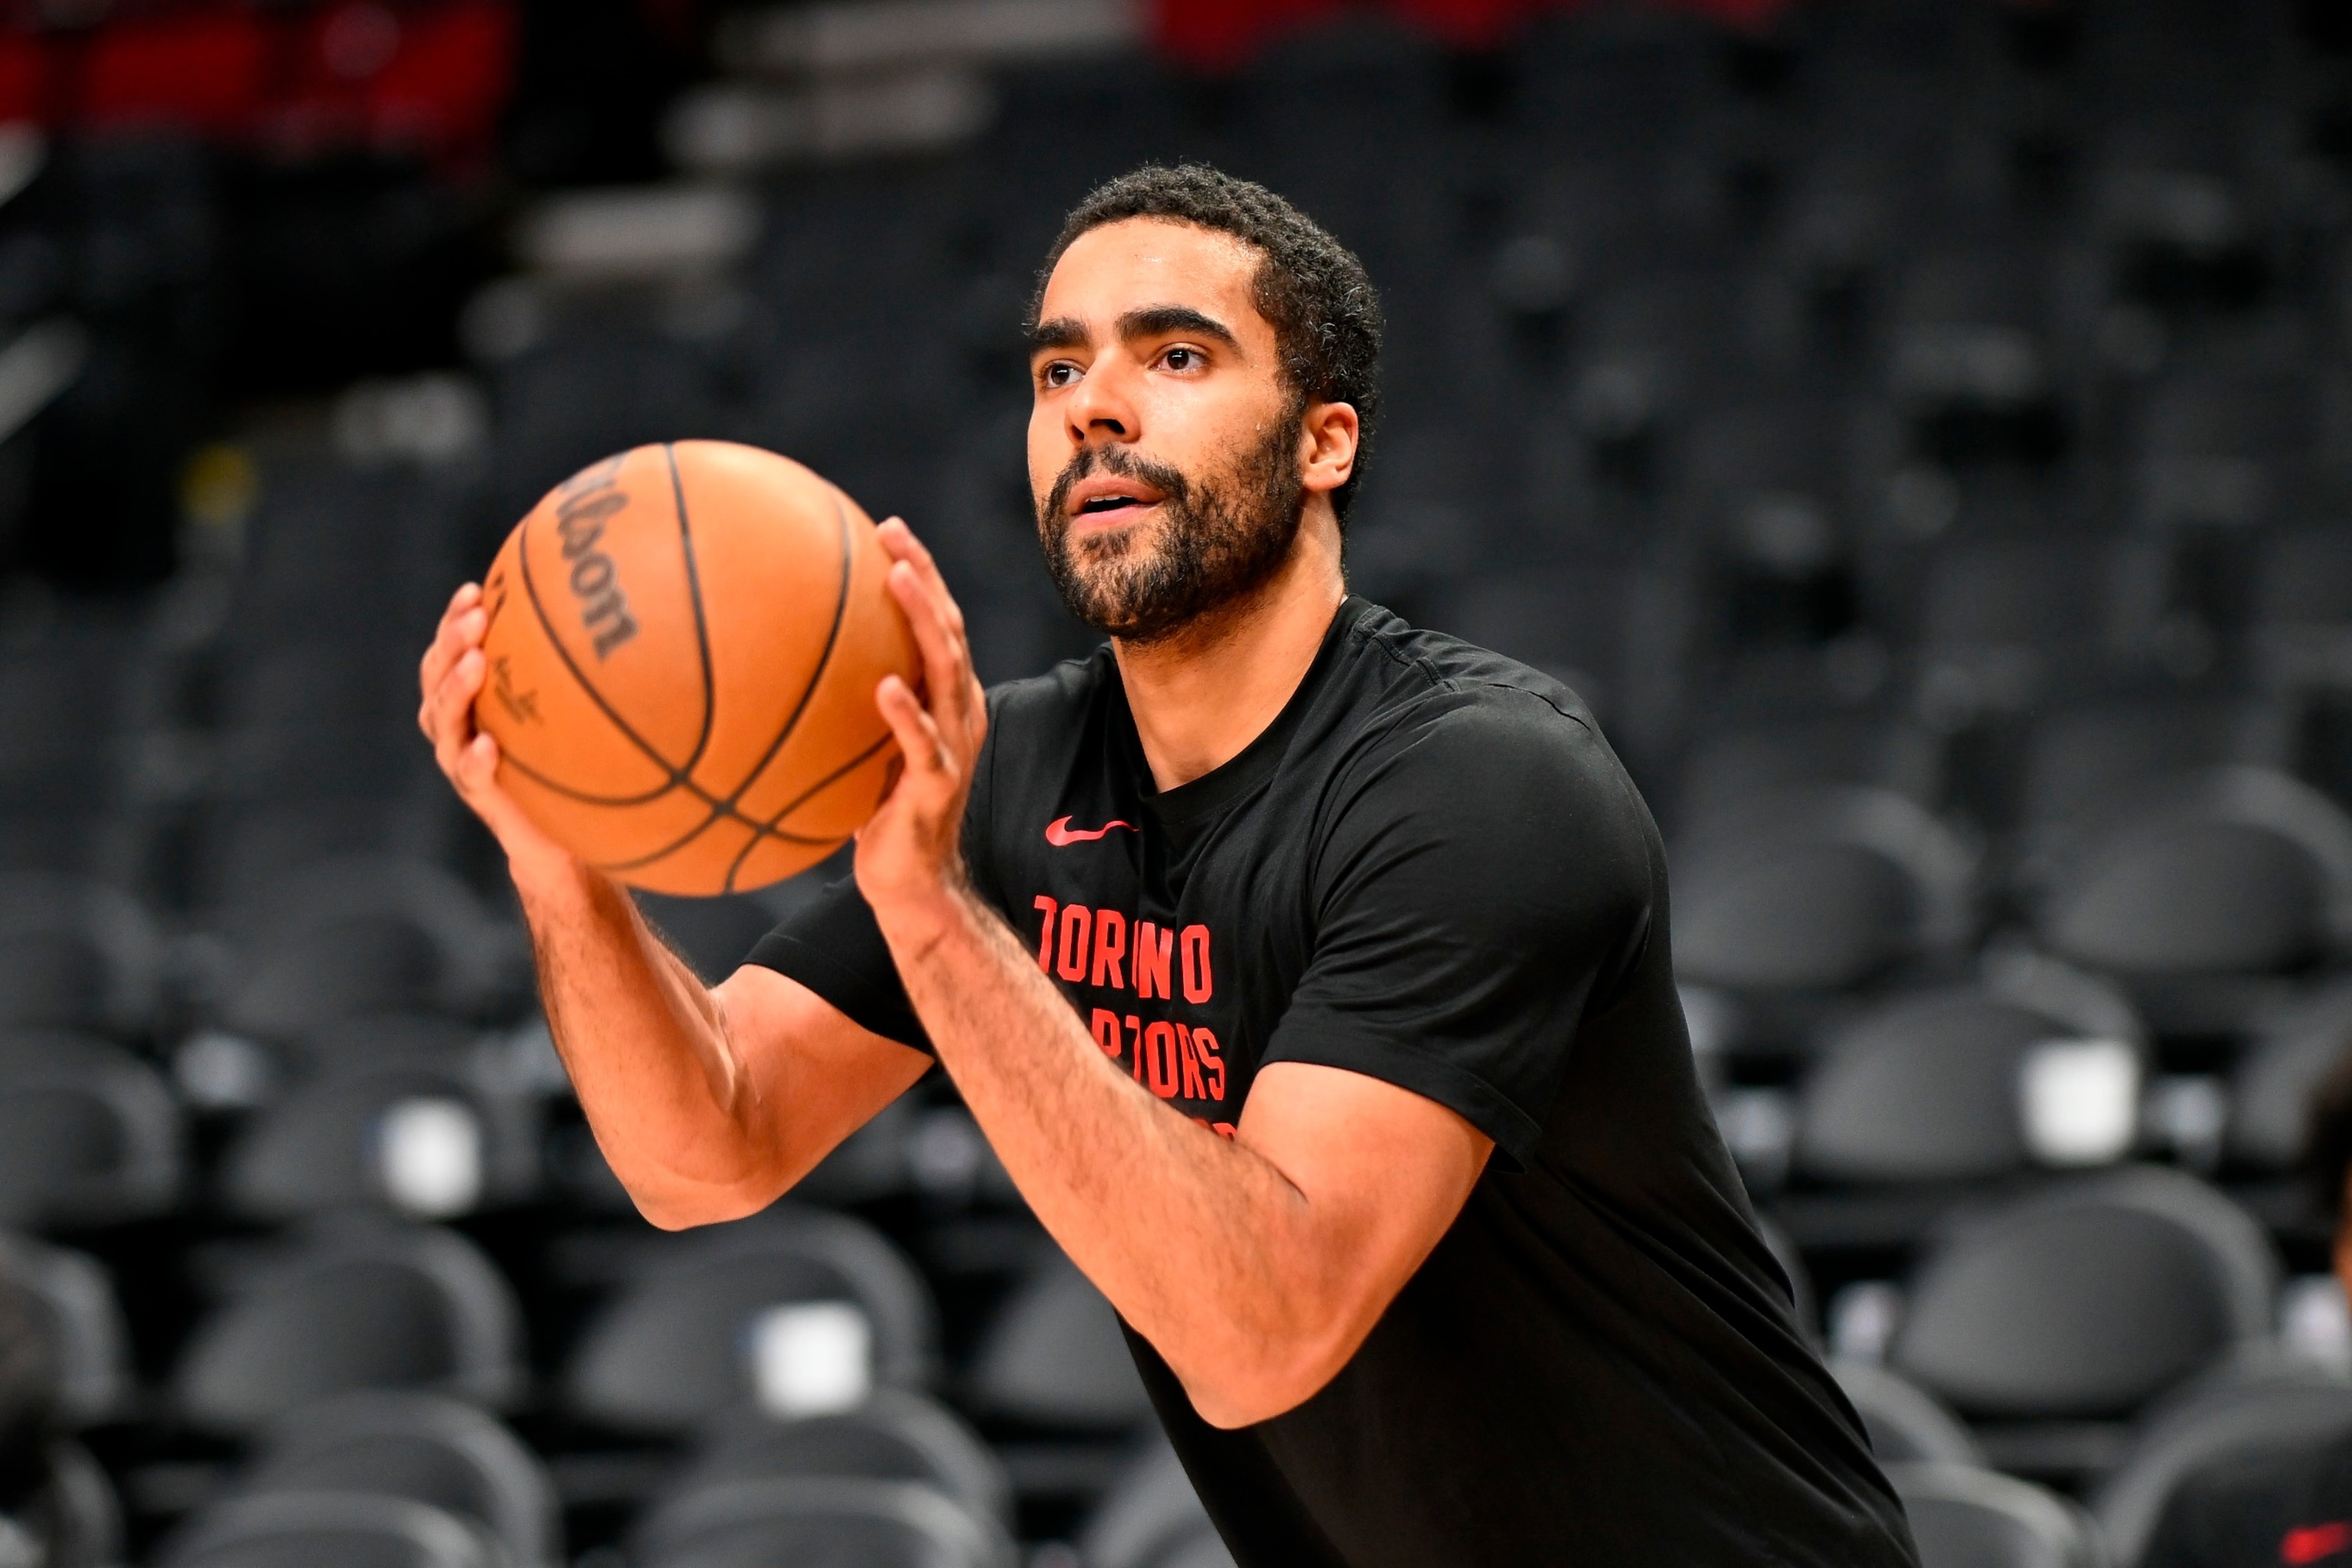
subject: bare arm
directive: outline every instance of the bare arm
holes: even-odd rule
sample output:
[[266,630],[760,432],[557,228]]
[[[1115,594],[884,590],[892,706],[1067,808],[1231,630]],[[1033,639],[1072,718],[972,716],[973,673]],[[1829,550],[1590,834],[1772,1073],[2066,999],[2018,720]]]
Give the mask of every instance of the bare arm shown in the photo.
[[879,695],[908,762],[898,786],[859,838],[856,873],[936,1049],[1026,1200],[1064,1248],[1174,1369],[1203,1419],[1230,1428],[1270,1417],[1308,1398],[1342,1367],[1458,1215],[1491,1152],[1491,1141],[1450,1110],[1382,1081],[1333,1068],[1276,1063],[1253,1086],[1236,1137],[1229,1142],[1176,1112],[1113,1067],[1008,927],[964,884],[959,838],[966,785],[985,729],[985,708],[963,647],[961,620],[924,550],[899,523],[881,534],[896,563],[889,579],[924,651],[929,707],[892,677]]
[[707,987],[650,930],[624,889],[544,835],[497,784],[497,742],[472,725],[472,700],[482,686],[484,616],[478,587],[468,584],[455,595],[421,666],[421,722],[446,775],[501,843],[531,931],[542,999],[551,1031],[603,1152],[646,1219],[667,1229],[739,1216],[761,1209],[793,1184],[846,1136],[919,1078],[929,1063],[922,1054],[865,1030],[794,981],[749,965],[717,987]]

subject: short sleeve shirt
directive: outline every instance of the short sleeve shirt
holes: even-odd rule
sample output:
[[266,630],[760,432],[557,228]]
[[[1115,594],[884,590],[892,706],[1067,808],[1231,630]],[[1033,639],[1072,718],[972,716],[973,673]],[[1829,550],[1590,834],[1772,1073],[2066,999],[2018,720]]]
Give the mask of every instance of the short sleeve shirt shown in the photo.
[[[1493,1140],[1497,1152],[1456,1221],[1346,1367],[1302,1406],[1241,1432],[1209,1427],[1150,1344],[1129,1336],[1163,1424],[1241,1568],[1407,1568],[1578,1563],[1902,1564],[1913,1562],[1906,1526],[1852,1409],[1809,1348],[1701,1094],[1672,976],[1663,852],[1648,812],[1581,702],[1549,677],[1349,598],[1282,714],[1226,765],[1171,791],[1155,789],[1109,649],[997,690],[963,836],[974,886],[1019,933],[1110,1059],[1179,1112],[1230,1136],[1261,1067],[1287,1060],[1368,1074],[1448,1107]],[[870,911],[845,881],[763,941],[751,959],[790,975],[875,1033],[929,1048]]]

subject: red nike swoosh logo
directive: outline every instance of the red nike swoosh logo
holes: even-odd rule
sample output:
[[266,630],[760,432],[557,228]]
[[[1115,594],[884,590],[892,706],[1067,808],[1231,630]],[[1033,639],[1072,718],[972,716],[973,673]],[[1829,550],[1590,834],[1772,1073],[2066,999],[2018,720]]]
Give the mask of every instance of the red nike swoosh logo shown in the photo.
[[1068,827],[1070,817],[1066,816],[1049,825],[1045,830],[1045,837],[1048,844],[1056,847],[1100,840],[1114,829],[1136,830],[1133,824],[1121,820],[1112,820],[1100,828],[1090,830],[1074,830]]

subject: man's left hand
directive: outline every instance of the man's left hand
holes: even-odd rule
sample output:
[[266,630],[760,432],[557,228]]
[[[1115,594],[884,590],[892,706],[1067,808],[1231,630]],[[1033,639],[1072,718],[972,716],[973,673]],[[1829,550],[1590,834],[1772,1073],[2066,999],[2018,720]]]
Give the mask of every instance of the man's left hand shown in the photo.
[[933,558],[901,519],[882,522],[877,537],[892,562],[887,585],[906,616],[922,661],[924,691],[920,696],[896,674],[886,677],[877,689],[877,707],[896,737],[902,757],[900,774],[877,811],[857,836],[855,867],[858,885],[887,936],[920,940],[921,927],[942,917],[965,883],[960,838],[964,807],[987,728],[985,696],[972,670],[962,613],[949,592]]

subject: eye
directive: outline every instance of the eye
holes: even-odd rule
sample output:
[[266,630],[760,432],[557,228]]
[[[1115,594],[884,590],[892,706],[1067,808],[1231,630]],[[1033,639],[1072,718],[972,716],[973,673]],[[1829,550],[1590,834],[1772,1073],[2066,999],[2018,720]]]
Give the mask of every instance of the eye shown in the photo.
[[1050,389],[1061,389],[1069,386],[1078,378],[1078,368],[1068,361],[1055,361],[1045,366],[1040,373],[1041,383]]
[[1162,357],[1163,363],[1171,370],[1182,371],[1197,367],[1202,357],[1197,350],[1182,346],[1175,346],[1166,351]]

